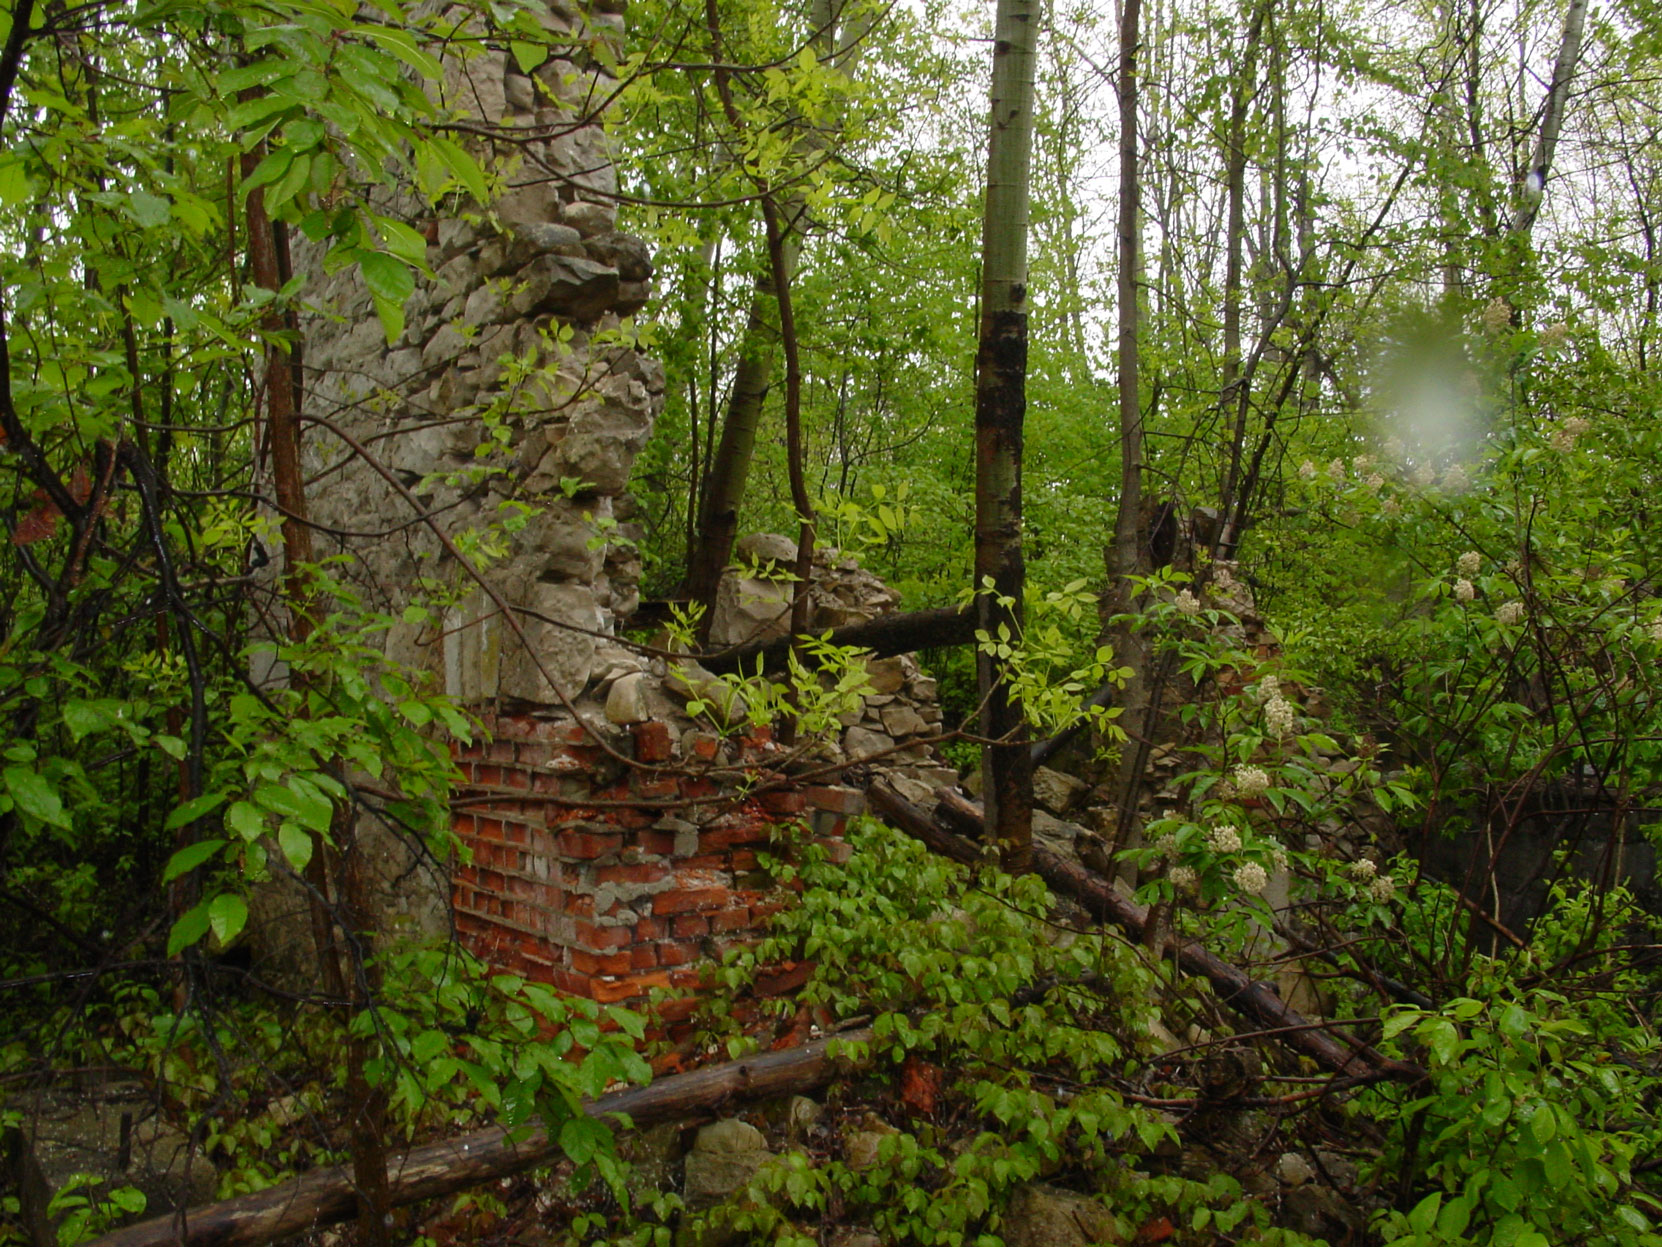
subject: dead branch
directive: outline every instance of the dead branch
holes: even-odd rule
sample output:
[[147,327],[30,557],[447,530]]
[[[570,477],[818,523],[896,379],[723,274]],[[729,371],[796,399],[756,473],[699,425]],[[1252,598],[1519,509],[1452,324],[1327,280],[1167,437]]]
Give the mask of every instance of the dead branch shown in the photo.
[[[1185,972],[1206,978],[1220,1002],[1266,1030],[1275,1030],[1278,1041],[1327,1069],[1355,1082],[1399,1081],[1412,1084],[1425,1079],[1425,1072],[1415,1065],[1387,1058],[1359,1041],[1342,1041],[1319,1023],[1313,1023],[1286,1005],[1269,985],[1254,980],[1197,943],[1168,944],[1167,952]],[[1081,866],[1036,845],[1033,852],[1033,868],[1053,889],[1066,894],[1140,941],[1148,920],[1148,912],[1119,893],[1113,885]],[[945,828],[936,819],[879,782],[867,789],[873,810],[941,854],[972,865],[985,860],[983,847]],[[943,793],[943,806],[954,805],[954,821],[979,820],[979,810],[961,797],[954,800]]]
[[[338,1165],[253,1194],[140,1222],[97,1239],[90,1247],[253,1247],[354,1217],[359,1202],[349,1168]],[[804,1046],[675,1075],[648,1086],[615,1092],[584,1105],[590,1117],[626,1115],[635,1126],[686,1117],[729,1101],[803,1092],[831,1081],[839,1067],[827,1051],[833,1039],[854,1045],[871,1041],[871,1031],[861,1030],[821,1039]],[[552,1162],[562,1154],[541,1126],[514,1138],[495,1127],[414,1149],[404,1158],[389,1157],[387,1199],[394,1207],[442,1196]]]

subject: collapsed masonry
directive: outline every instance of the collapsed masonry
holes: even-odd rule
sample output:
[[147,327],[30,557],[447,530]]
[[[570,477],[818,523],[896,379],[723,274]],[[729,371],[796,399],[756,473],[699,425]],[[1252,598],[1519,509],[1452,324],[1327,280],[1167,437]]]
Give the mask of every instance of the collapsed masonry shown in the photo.
[[[472,860],[458,866],[435,862],[367,820],[358,835],[380,884],[383,923],[436,935],[453,912],[457,933],[487,961],[601,1000],[633,999],[696,979],[695,963],[755,929],[776,904],[756,859],[781,824],[800,824],[833,848],[860,795],[837,784],[835,762],[882,753],[915,778],[950,779],[920,739],[939,725],[932,687],[909,658],[872,663],[875,691],[799,778],[780,771],[788,756],[712,675],[619,640],[618,625],[637,607],[640,567],[627,480],[664,401],[662,367],[637,348],[626,319],[647,304],[653,265],[645,243],[616,229],[617,182],[601,124],[623,28],[614,0],[582,8],[551,0],[538,18],[570,51],[527,74],[505,49],[446,60],[441,104],[514,141],[480,148],[506,189],[487,212],[474,207],[437,220],[415,195],[383,207],[425,229],[434,280],[418,282],[400,337],[389,345],[356,269],[325,275],[320,255],[299,257],[310,274],[303,338],[310,497],[321,559],[342,554],[338,570],[372,607],[397,620],[416,596],[449,600],[442,618],[398,622],[387,636],[388,654],[482,716],[490,738],[457,750],[465,781],[453,825]],[[765,569],[771,548],[765,537],[740,552],[760,575],[730,575],[715,623],[723,644],[776,633],[784,620],[766,614],[783,590]],[[816,627],[865,620],[896,605],[880,583],[834,552],[821,555],[814,582]],[[267,912],[274,969],[302,964],[302,935]],[[481,583],[455,554],[489,549]],[[264,903],[293,910],[295,896]]]

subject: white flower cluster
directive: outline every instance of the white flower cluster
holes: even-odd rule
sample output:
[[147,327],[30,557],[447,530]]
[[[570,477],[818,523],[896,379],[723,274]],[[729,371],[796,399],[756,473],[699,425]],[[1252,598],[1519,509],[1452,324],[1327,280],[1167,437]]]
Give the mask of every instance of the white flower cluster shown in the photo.
[[1400,515],[1402,510],[1401,504],[1397,498],[1393,497],[1387,497],[1382,504],[1382,509],[1386,515],[1394,517]]
[[1242,838],[1237,828],[1231,824],[1224,824],[1211,828],[1207,835],[1208,846],[1216,853],[1227,854],[1240,851],[1243,846]]
[[1341,459],[1334,458],[1328,466],[1328,473],[1337,480],[1344,480],[1346,475],[1345,465]]
[[1272,735],[1279,737],[1286,736],[1295,727],[1295,712],[1293,706],[1277,692],[1265,703],[1265,718],[1266,726]]
[[1200,612],[1201,606],[1199,601],[1192,592],[1187,589],[1182,589],[1175,595],[1174,604],[1179,613],[1188,616],[1197,616]]
[[1505,298],[1497,297],[1487,305],[1482,315],[1483,327],[1491,333],[1498,333],[1508,328],[1511,322],[1512,308]]
[[1300,466],[1298,470],[1298,474],[1301,479],[1307,480],[1311,480],[1315,478],[1317,474],[1317,469],[1313,461],[1306,459]]
[[1353,471],[1360,478],[1371,470],[1374,461],[1371,455],[1364,454],[1353,457],[1351,466]]
[[1159,856],[1163,860],[1167,862],[1175,862],[1180,854],[1175,833],[1168,831],[1155,839],[1150,846]]
[[1288,871],[1290,864],[1289,857],[1284,847],[1278,844],[1271,849],[1271,861],[1275,870],[1283,872]]
[[1469,603],[1475,598],[1475,587],[1469,579],[1460,578],[1455,581],[1453,590],[1454,596],[1460,603]]
[[1359,859],[1349,864],[1348,872],[1353,882],[1373,900],[1378,903],[1388,902],[1395,894],[1396,888],[1393,876],[1377,874],[1377,865],[1369,859]]
[[1539,345],[1542,351],[1550,355],[1555,353],[1564,346],[1568,338],[1568,327],[1565,322],[1559,321],[1545,327],[1539,332],[1538,339]]
[[1194,889],[1198,882],[1198,876],[1192,868],[1186,866],[1178,865],[1171,868],[1168,872],[1167,878],[1177,891],[1188,891]]
[[1255,895],[1261,893],[1268,884],[1268,876],[1263,866],[1256,862],[1248,861],[1237,866],[1233,873],[1233,882],[1242,892]]
[[1377,493],[1385,484],[1385,478],[1379,472],[1374,472],[1367,476],[1363,482],[1363,486],[1371,492]]
[[1511,600],[1498,607],[1495,612],[1495,620],[1503,626],[1513,626],[1523,621],[1526,614],[1524,604],[1519,600]]
[[1590,430],[1591,426],[1590,422],[1584,418],[1577,416],[1568,418],[1562,421],[1549,440],[1551,448],[1560,453],[1568,453],[1574,450],[1578,438]]
[[1233,788],[1239,796],[1249,798],[1258,796],[1267,791],[1270,785],[1269,777],[1261,767],[1245,765],[1236,769],[1232,777]]
[[1478,551],[1468,551],[1459,556],[1456,562],[1456,569],[1460,576],[1469,578],[1477,575],[1481,569],[1482,557]]
[[1412,477],[1413,483],[1422,488],[1430,487],[1436,480],[1436,469],[1429,464],[1421,464],[1414,472]]
[[1449,493],[1461,493],[1470,487],[1470,479],[1465,469],[1460,464],[1453,464],[1445,472],[1442,479],[1442,488]]

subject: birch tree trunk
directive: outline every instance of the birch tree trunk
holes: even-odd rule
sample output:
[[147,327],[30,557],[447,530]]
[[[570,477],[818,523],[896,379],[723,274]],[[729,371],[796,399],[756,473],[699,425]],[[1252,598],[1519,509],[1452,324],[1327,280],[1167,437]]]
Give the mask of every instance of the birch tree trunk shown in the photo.
[[1525,237],[1530,233],[1542,202],[1573,80],[1580,56],[1588,0],[1570,0],[1562,36],[1542,114],[1541,126],[1520,191],[1519,202],[1512,224],[1514,234]]
[[[975,574],[979,628],[993,641],[1016,643],[1021,633],[1024,583],[1021,482],[1027,350],[1027,246],[1035,52],[1039,7],[1037,0],[998,0],[995,29],[987,189],[984,212],[976,400],[976,501]],[[983,747],[982,763],[988,826],[1000,846],[1005,868],[1025,873],[1031,862],[1032,770],[1021,706],[1011,697],[1006,662],[985,651],[978,656],[978,686],[983,708],[981,733],[995,743]]]

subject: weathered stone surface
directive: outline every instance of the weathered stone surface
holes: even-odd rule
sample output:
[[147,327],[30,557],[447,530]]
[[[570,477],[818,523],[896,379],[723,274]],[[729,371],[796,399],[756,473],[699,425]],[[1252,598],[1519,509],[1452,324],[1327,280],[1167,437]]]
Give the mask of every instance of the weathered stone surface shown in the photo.
[[617,679],[612,685],[607,697],[605,712],[608,720],[616,724],[624,725],[642,722],[650,718],[650,710],[645,691],[647,677],[644,673],[636,672]]
[[701,1128],[695,1143],[685,1159],[683,1196],[690,1207],[707,1207],[720,1201],[746,1185],[756,1173],[773,1155],[760,1131],[740,1119],[730,1117]]
[[926,733],[930,727],[913,707],[903,702],[883,707],[880,716],[884,731],[897,739]]
[[769,567],[782,574],[790,574],[794,569],[797,553],[797,542],[783,535],[768,533],[755,533],[742,536],[734,543],[734,561],[736,565],[747,567],[752,564],[762,567]]
[[859,726],[848,728],[844,734],[842,744],[849,758],[857,759],[892,749],[895,743],[892,738],[884,734]]
[[790,582],[738,577],[727,575],[719,583],[709,637],[715,645],[726,646],[770,639],[788,634],[794,586]]
[[[501,676],[494,696],[516,698],[545,704],[567,701],[579,695],[588,683],[598,633],[605,626],[591,587],[579,584],[535,582],[518,603],[530,609],[520,623],[530,647],[509,643],[507,636],[499,639],[504,651],[500,666]],[[506,632],[506,627],[498,619],[493,626]]]
[[614,304],[618,291],[618,275],[615,269],[579,257],[545,254],[534,260],[519,272],[516,288],[509,305],[514,315],[522,317],[551,313],[582,321],[592,320]]
[[1033,775],[1033,789],[1035,801],[1050,813],[1060,816],[1065,815],[1082,802],[1089,790],[1089,785],[1073,776],[1064,774],[1047,767],[1038,767]]
[[613,232],[616,220],[616,208],[607,204],[580,200],[565,206],[561,211],[560,218],[563,223],[576,229],[586,238]]
[[704,704],[704,712],[727,726],[734,726],[744,721],[748,714],[748,704],[742,695],[731,690],[724,682],[693,660],[680,660],[670,667],[663,681],[666,690],[685,701],[698,700]]
[[1301,1186],[1315,1179],[1314,1170],[1308,1161],[1296,1152],[1288,1152],[1281,1155],[1277,1162],[1275,1171],[1277,1179],[1288,1186]]
[[621,280],[631,282],[646,282],[653,276],[654,267],[649,247],[643,239],[630,234],[614,232],[589,238],[586,244],[586,252],[595,262],[615,268]]
[[1087,1196],[1041,1184],[1028,1184],[1018,1189],[1012,1197],[1004,1216],[1002,1232],[1007,1247],[1084,1247],[1088,1245],[1118,1242],[1113,1217],[1102,1203]]
[[1034,842],[1064,856],[1072,856],[1079,828],[1075,825],[1054,817],[1042,810],[1034,809],[1032,819]]

